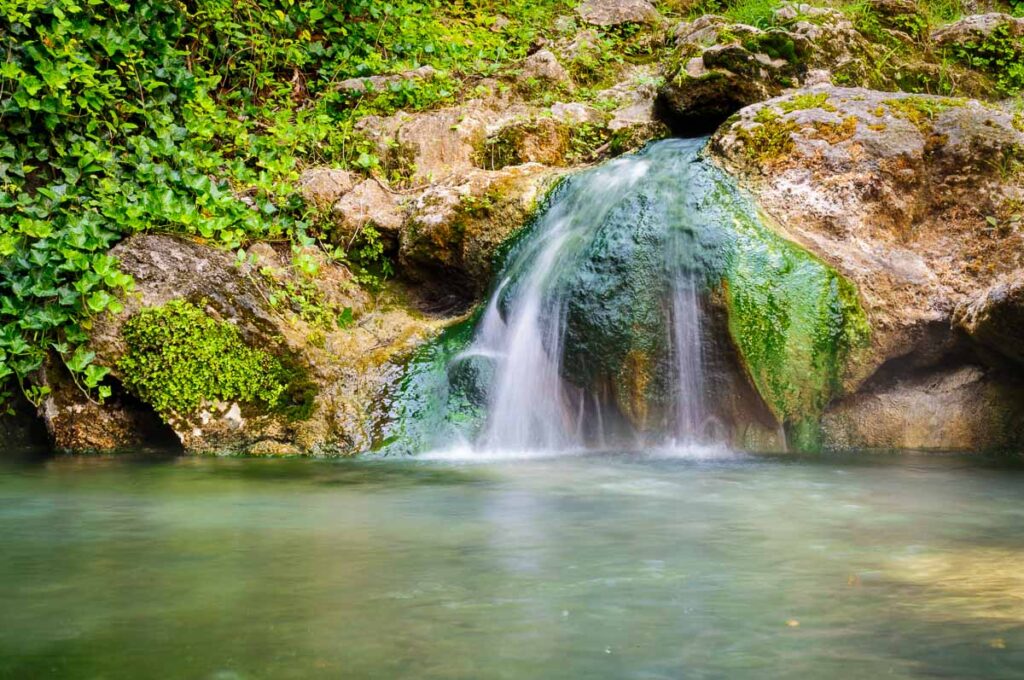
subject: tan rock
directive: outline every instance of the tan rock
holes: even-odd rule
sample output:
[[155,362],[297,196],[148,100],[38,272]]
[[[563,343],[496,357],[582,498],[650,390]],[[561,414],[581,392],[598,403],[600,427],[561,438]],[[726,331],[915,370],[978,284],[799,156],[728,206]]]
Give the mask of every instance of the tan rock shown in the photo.
[[[126,350],[121,331],[124,322],[142,308],[162,305],[180,298],[201,306],[213,317],[237,326],[244,342],[281,356],[303,373],[302,382],[292,387],[312,399],[309,417],[296,419],[246,403],[208,402],[194,413],[169,414],[167,421],[187,451],[249,452],[264,455],[354,453],[371,447],[377,420],[387,415],[376,410],[382,393],[398,375],[394,364],[443,324],[443,320],[430,320],[395,304],[392,289],[383,290],[371,307],[371,298],[354,284],[349,273],[313,247],[299,254],[317,264],[317,275],[306,278],[293,263],[291,250],[258,243],[249,250],[250,259],[238,264],[233,254],[183,238],[152,234],[134,236],[115,247],[112,252],[135,281],[135,292],[124,298],[124,312],[98,318],[90,343],[99,363],[114,368],[113,377],[118,378],[117,362]],[[142,429],[115,405],[95,409],[63,399],[70,391],[55,390],[54,403],[44,409],[56,439],[69,447],[107,449],[135,441]],[[285,291],[300,285],[307,299],[312,299],[326,312],[348,309],[357,322],[340,328],[329,316],[326,324],[303,316],[301,307],[293,307]],[[152,412],[143,408],[142,413],[152,418]]]
[[493,171],[473,170],[449,181],[432,187],[419,196],[411,206],[409,221],[402,235],[400,251],[400,262],[406,274],[420,281],[439,280],[468,300],[482,293],[491,282],[493,260],[496,249],[526,223],[546,190],[559,172],[535,163]]
[[1004,13],[990,12],[990,13],[966,16],[933,32],[931,39],[937,46],[942,47],[972,43],[978,44],[982,42],[993,34],[996,29],[1005,26],[1011,37],[1024,37],[1024,18],[1017,18]]
[[437,75],[437,71],[432,67],[428,65],[416,69],[397,74],[387,75],[377,75],[373,76],[347,79],[340,82],[336,86],[338,90],[355,94],[360,94],[366,92],[382,92],[392,84],[405,81],[422,80],[432,79]]
[[550,50],[539,50],[524,60],[520,77],[520,81],[535,80],[548,85],[561,85],[571,89],[572,81],[568,74],[555,55]]
[[919,365],[938,362],[953,345],[952,312],[1003,276],[1014,275],[1024,264],[1024,235],[1013,229],[994,229],[985,216],[1000,215],[1024,198],[1022,177],[1003,173],[990,159],[1010,157],[1024,149],[1024,134],[1015,129],[1010,112],[977,101],[838,88],[821,88],[798,92],[744,109],[734,122],[723,127],[712,140],[713,155],[746,186],[787,237],[799,242],[856,283],[872,328],[872,349],[847,377],[846,388],[851,391],[887,362],[897,359]]
[[954,318],[955,324],[978,342],[1024,365],[1024,271],[1018,269],[1012,275],[974,296],[966,299],[955,309]]
[[314,167],[303,171],[298,182],[299,190],[304,200],[320,209],[328,209],[345,194],[351,190],[361,179],[359,175],[345,170],[327,167]]
[[966,451],[975,452],[1024,446],[1024,431],[1019,426],[1024,420],[1024,385],[1003,379],[996,372],[970,365],[923,374],[911,374],[877,387],[872,387],[834,404],[823,417],[823,445],[830,450],[860,451],[865,449]]
[[576,10],[583,22],[594,25],[607,27],[630,23],[657,23],[661,18],[656,8],[647,0],[585,0]]
[[333,210],[338,228],[333,236],[338,243],[349,243],[366,225],[371,225],[390,238],[396,238],[404,223],[404,214],[394,195],[376,179],[366,179],[357,185],[334,204]]

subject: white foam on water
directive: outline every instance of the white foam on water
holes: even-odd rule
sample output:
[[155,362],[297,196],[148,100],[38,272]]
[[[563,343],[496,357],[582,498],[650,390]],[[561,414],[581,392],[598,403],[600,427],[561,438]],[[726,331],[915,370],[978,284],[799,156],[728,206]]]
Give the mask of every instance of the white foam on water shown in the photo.
[[583,448],[565,449],[480,449],[468,444],[462,444],[449,448],[430,451],[416,456],[418,460],[448,462],[471,463],[486,463],[531,460],[540,460],[564,457],[587,455],[594,452]]

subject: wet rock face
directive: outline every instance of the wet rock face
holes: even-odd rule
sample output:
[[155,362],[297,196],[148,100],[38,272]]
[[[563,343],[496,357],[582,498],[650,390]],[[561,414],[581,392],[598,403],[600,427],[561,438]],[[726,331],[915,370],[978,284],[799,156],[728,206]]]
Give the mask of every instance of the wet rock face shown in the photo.
[[[907,372],[941,365],[953,369],[963,365],[960,327],[975,341],[1017,359],[1011,337],[1020,337],[1018,281],[1024,262],[1024,236],[1014,226],[1024,187],[1020,174],[1002,170],[1024,160],[1024,134],[1015,125],[1012,113],[978,101],[826,87],[800,91],[745,109],[714,136],[711,149],[718,162],[736,176],[778,223],[780,232],[802,245],[854,282],[872,329],[870,345],[842,381],[846,395],[867,388],[865,381],[889,362],[899,361]],[[961,406],[972,392],[959,388],[936,392],[916,385],[888,393],[886,408],[907,411],[919,394],[923,410],[939,418],[944,403],[960,429],[945,440],[951,449],[968,440],[961,433],[991,427],[978,410]],[[849,439],[870,445],[874,430],[868,429]],[[858,410],[881,402],[867,398],[854,404]],[[942,448],[936,441],[921,439],[921,446]],[[878,447],[893,437],[879,435]],[[895,420],[887,432],[898,430]]]

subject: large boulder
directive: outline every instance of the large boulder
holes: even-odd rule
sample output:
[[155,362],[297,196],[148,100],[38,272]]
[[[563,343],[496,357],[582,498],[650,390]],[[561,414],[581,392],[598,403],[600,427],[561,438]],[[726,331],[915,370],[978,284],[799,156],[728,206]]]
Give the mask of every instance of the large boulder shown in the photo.
[[[245,259],[195,241],[163,235],[139,235],[126,240],[111,250],[124,272],[134,277],[135,290],[123,298],[124,310],[98,319],[89,342],[98,363],[111,367],[116,386],[114,401],[101,408],[64,399],[75,392],[58,385],[42,413],[59,444],[72,448],[112,449],[137,444],[141,426],[131,419],[141,415],[153,420],[153,404],[187,451],[247,452],[255,454],[340,453],[368,449],[376,426],[373,405],[395,368],[391,365],[437,329],[439,323],[410,313],[388,301],[388,292],[371,307],[371,299],[354,284],[348,272],[312,248],[299,253],[301,267],[288,250],[279,251],[264,243],[252,247]],[[253,400],[204,397],[196,407],[183,411],[153,398],[158,386],[142,390],[138,372],[149,362],[160,368],[160,348],[144,345],[126,330],[142,313],[179,308],[183,304],[212,328],[228,328],[228,336],[237,335],[238,350],[264,359],[249,366],[282,366],[280,409]],[[153,316],[153,323],[166,324],[173,339],[177,331],[170,321]],[[189,381],[191,376],[172,377],[172,381]],[[222,377],[207,376],[215,387]]]
[[[871,326],[870,344],[842,379],[842,392],[852,394],[881,370],[913,371],[941,365],[955,366],[979,353],[977,345],[965,346],[953,320],[957,308],[960,325],[980,341],[1005,351],[1016,324],[1014,287],[988,289],[998,278],[1017,278],[1024,261],[1024,236],[1017,228],[1024,186],[1018,167],[1024,159],[1024,133],[1016,127],[1012,113],[992,105],[971,100],[825,87],[795,92],[746,109],[719,130],[710,144],[713,157],[737,178],[775,220],[779,232],[807,248],[854,283]],[[925,400],[933,404],[954,403],[936,399],[932,391]]]
[[453,305],[464,307],[471,301],[480,297],[491,283],[495,255],[501,245],[526,224],[561,171],[536,163],[530,163],[493,171],[475,170],[434,185],[417,196],[410,204],[408,220],[402,234],[399,256],[399,263],[404,275],[421,284],[432,286],[434,296],[452,296]]
[[834,404],[822,418],[822,443],[826,449],[839,451],[894,450],[984,451],[1018,449],[1024,445],[1024,430],[1019,426],[1024,420],[1024,383],[1001,376],[999,371],[969,364],[923,373],[911,373],[865,389]]

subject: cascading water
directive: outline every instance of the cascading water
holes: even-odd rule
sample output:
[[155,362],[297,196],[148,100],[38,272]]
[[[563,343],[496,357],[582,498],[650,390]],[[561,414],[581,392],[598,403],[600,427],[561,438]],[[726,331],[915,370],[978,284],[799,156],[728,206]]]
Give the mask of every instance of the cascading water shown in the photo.
[[668,431],[678,440],[697,441],[705,418],[701,353],[700,297],[704,286],[682,250],[694,244],[671,218],[680,186],[701,142],[676,140],[642,155],[619,158],[578,178],[564,190],[534,228],[533,237],[512,255],[486,308],[473,344],[453,361],[481,358],[493,361],[493,377],[488,391],[487,422],[476,443],[486,449],[563,449],[639,442],[634,428],[625,426],[611,395],[615,380],[579,385],[567,379],[564,364],[565,345],[574,297],[601,294],[586,283],[600,270],[600,242],[608,230],[630,233],[643,217],[633,209],[637,201],[660,208],[647,221],[657,223],[643,245],[653,256],[661,245],[665,276],[653,277],[651,285],[668,284],[667,318],[658,326],[671,328],[667,346],[673,359],[668,365],[674,405]]
[[850,353],[866,343],[867,325],[852,285],[820,261],[767,226],[757,208],[735,186],[730,177],[701,155],[706,140],[667,140],[568,178],[548,197],[548,207],[510,248],[487,305],[470,319],[449,328],[408,362],[398,389],[383,401],[388,414],[378,435],[379,450],[415,452],[467,444],[475,450],[557,450],[715,444],[780,450],[792,432],[806,446],[814,445],[815,419],[840,383]]

